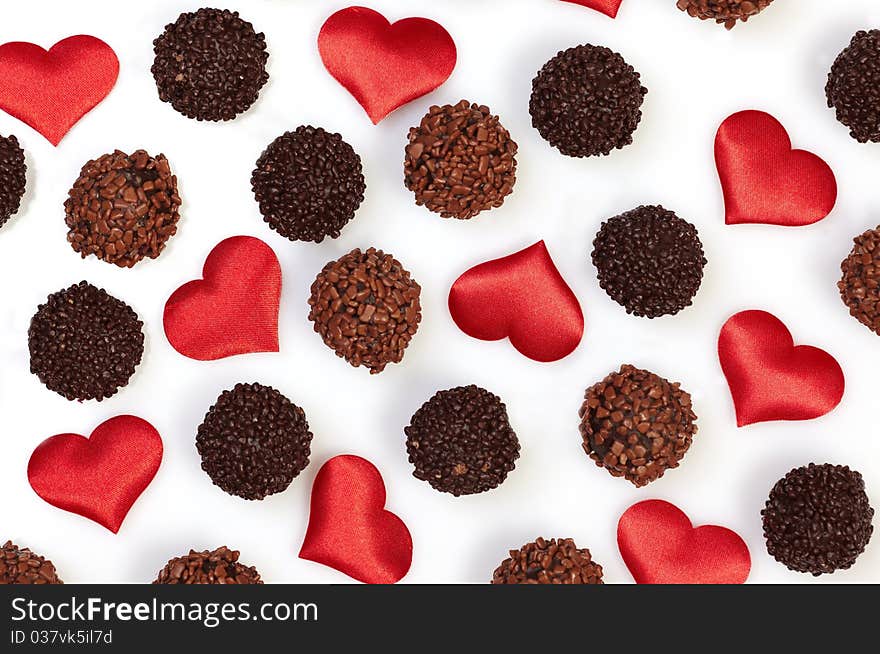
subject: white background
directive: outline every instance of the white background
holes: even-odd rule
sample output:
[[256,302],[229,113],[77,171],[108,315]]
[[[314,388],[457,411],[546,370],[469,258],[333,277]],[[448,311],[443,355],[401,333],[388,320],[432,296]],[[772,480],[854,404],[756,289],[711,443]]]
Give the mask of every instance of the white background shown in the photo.
[[[258,568],[267,582],[347,582],[342,573],[296,557],[307,525],[310,486],[322,462],[339,453],[356,453],[374,462],[385,476],[389,508],[404,518],[414,537],[414,560],[407,582],[487,582],[507,551],[537,537],[572,537],[603,565],[607,582],[632,582],[615,546],[616,520],[631,503],[651,497],[673,501],[698,524],[717,523],[738,531],[752,550],[752,582],[811,582],[814,578],[789,571],[766,554],[759,514],[771,486],[790,469],[813,461],[850,464],[864,474],[874,506],[880,509],[880,443],[876,418],[880,339],[849,316],[836,291],[839,267],[855,235],[880,223],[880,145],[858,145],[824,104],[826,70],[857,29],[880,26],[877,0],[846,0],[830,9],[824,0],[778,0],[763,14],[732,31],[687,17],[669,0],[625,0],[616,21],[575,4],[551,0],[375,0],[370,5],[393,20],[420,14],[440,21],[457,41],[458,68],[442,89],[399,110],[377,127],[322,67],[314,40],[324,19],[345,3],[322,0],[231,0],[217,6],[239,9],[268,38],[270,79],[252,110],[233,122],[207,125],[187,119],[159,101],[151,75],[152,41],[181,11],[198,9],[202,0],[5,2],[0,41],[25,40],[47,47],[71,34],[90,33],[107,41],[121,58],[121,75],[113,92],[54,148],[27,126],[0,113],[0,134],[16,133],[28,155],[28,190],[22,211],[0,230],[0,495],[0,534],[51,558],[66,582],[148,582],[172,555],[227,544]],[[205,256],[218,241],[235,233],[259,236],[272,246],[282,261],[281,354],[246,355],[207,364],[186,359],[169,347],[162,330],[163,303],[177,286],[199,276]],[[542,238],[580,300],[588,320],[584,341],[574,354],[557,364],[532,363],[503,342],[478,342],[456,330],[445,305],[451,281],[473,264],[518,250]],[[117,148],[130,152],[140,147],[169,156],[184,201],[179,231],[160,258],[127,270],[76,255],[65,241],[63,201],[83,162]],[[787,127],[795,144],[826,158],[838,177],[839,203],[829,218],[811,227],[726,226],[711,146],[717,125],[729,114],[748,107],[772,112]],[[132,305],[146,323],[146,355],[127,389],[103,403],[72,403],[44,388],[29,371],[26,332],[31,315],[48,294],[85,278]],[[446,221],[416,205],[401,181],[405,135],[432,103],[453,103],[462,98],[490,105],[520,145],[518,182],[503,207],[469,222]],[[820,346],[836,356],[847,376],[847,393],[834,413],[812,422],[762,424],[737,430],[730,397],[715,354],[716,333],[729,314],[748,308],[770,309],[789,326],[798,342]],[[355,247],[379,246],[399,258],[423,286],[423,322],[402,363],[377,376],[351,367],[325,347],[307,320],[308,287],[322,265]],[[597,467],[582,453],[577,414],[584,389],[626,361],[680,382],[693,395],[700,429],[681,467],[641,490]],[[25,469],[32,449],[47,436],[67,432],[87,434],[104,419],[129,412],[153,422],[165,440],[165,459],[155,480],[132,509],[119,534],[44,503],[28,486]],[[219,392],[242,380],[272,384],[305,409],[314,436],[312,462],[287,491],[258,503],[223,494],[201,470],[194,442],[196,428]],[[570,159],[550,148],[530,125],[528,102],[533,74],[557,51],[580,43],[607,44],[636,67],[649,91],[634,145],[603,158]],[[338,240],[318,245],[285,241],[263,224],[250,190],[250,172],[269,141],[302,123],[339,131],[362,157],[367,181],[366,201]],[[694,305],[677,316],[653,320],[631,317],[600,290],[588,254],[600,221],[644,203],[660,203],[697,225],[710,263]],[[402,431],[414,411],[438,389],[475,382],[502,396],[522,445],[522,458],[500,489],[456,499],[412,477]],[[838,582],[880,581],[880,535],[851,569],[819,580]]]

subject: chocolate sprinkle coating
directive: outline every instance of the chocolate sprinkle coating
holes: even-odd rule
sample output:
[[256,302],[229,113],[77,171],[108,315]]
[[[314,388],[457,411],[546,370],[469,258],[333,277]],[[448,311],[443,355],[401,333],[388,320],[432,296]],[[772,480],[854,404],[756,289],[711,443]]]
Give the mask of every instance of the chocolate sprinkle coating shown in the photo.
[[880,225],[876,228],[869,230],[854,239],[854,246],[848,257],[841,262],[842,278],[837,284],[842,300],[850,310],[850,314],[880,336]]
[[539,538],[534,542],[528,543],[518,550],[509,550],[510,558],[504,560],[493,574],[492,584],[603,584],[602,577],[603,571],[601,566],[592,561],[589,549],[578,549],[573,539],[549,539]]
[[192,550],[186,555],[171,559],[159,573],[153,584],[233,584],[246,585],[263,583],[257,570],[253,567],[245,566],[238,561],[240,553],[223,546],[212,551],[199,551]]
[[716,23],[724,25],[726,29],[730,30],[740,21],[746,22],[749,18],[759,13],[769,6],[773,0],[677,0],[677,7],[691,16],[703,20],[715,20]]
[[25,155],[17,139],[13,134],[7,137],[0,136],[0,228],[18,211],[26,189],[26,175],[27,167],[25,161]]
[[161,100],[170,103],[176,111],[190,118],[211,121],[231,120],[251,107],[257,99],[260,90],[268,80],[266,65],[268,58],[264,33],[256,33],[252,24],[240,18],[238,12],[206,8],[194,12],[182,13],[174,23],[167,25],[164,32],[153,41],[155,58],[151,69]]
[[322,337],[324,343],[353,366],[365,366],[374,374],[382,372],[388,363],[400,363],[408,345],[418,329],[421,319],[420,286],[393,256],[370,247],[366,252],[356,249],[339,259],[326,264],[311,286],[309,319],[314,323],[314,331]]
[[66,223],[69,229],[67,239],[74,250],[84,258],[91,254],[116,266],[131,268],[145,257],[154,258],[159,256],[169,239],[176,233],[181,201],[178,193],[177,178],[171,172],[167,158],[161,154],[154,158],[142,149],[130,155],[117,150],[84,164],[65,202]]
[[321,242],[325,237],[338,238],[341,230],[354,216],[364,198],[365,184],[360,158],[350,145],[342,140],[341,135],[310,126],[300,126],[293,132],[287,132],[273,141],[258,159],[251,181],[252,188],[265,222],[274,230],[290,240]]
[[233,389],[222,392],[214,405],[210,408],[197,432],[196,445],[202,460],[202,468],[216,485],[228,493],[249,500],[260,500],[270,495],[284,491],[308,464],[312,437],[304,411],[275,389],[258,383],[239,383]]
[[640,75],[620,55],[605,47],[586,44],[574,47],[560,52],[546,63],[534,79],[529,107],[533,125],[545,140],[568,156],[581,157],[607,155],[614,149],[629,145],[642,116],[640,108],[648,91],[640,84]]
[[688,450],[697,431],[696,416],[692,409],[691,396],[680,388],[679,383],[673,383],[651,372],[626,364],[616,373],[611,373],[604,379],[586,390],[584,402],[579,412],[584,451],[601,467],[605,467],[612,476],[625,478],[639,488],[663,476],[666,470],[677,467]]
[[839,54],[831,68],[826,85],[826,94],[829,108],[835,108],[837,120],[850,129],[850,136],[861,143],[872,142],[880,142],[880,30],[875,29],[868,31],[858,31],[853,37],[850,44]]
[[837,570],[850,568],[864,550],[872,535],[874,510],[870,506],[861,474],[844,466],[811,464],[792,470],[775,484],[761,513],[768,553],[791,570],[810,573],[815,576],[832,573]]
[[519,457],[520,447],[516,434],[510,426],[506,409],[499,397],[480,387],[470,385],[438,392],[413,415],[410,425],[405,428],[407,452],[416,478],[427,482],[436,490],[457,496],[484,492],[495,488],[503,482]]
[[71,400],[105,399],[112,396],[128,382],[141,360],[144,349],[143,324],[130,306],[83,280],[78,284],[50,295],[46,304],[40,305],[30,324],[28,335],[31,371],[50,389]]
[[59,585],[64,583],[58,578],[53,562],[33,553],[30,549],[17,547],[12,541],[7,541],[0,551],[0,585],[14,584],[19,585]]
[[701,242],[695,226],[660,206],[641,206],[603,223],[593,243],[592,261],[598,272],[599,284],[613,300],[626,308],[627,313],[650,318],[675,314],[690,305],[700,287],[706,262]]
[[419,125],[409,130],[409,142],[405,151],[404,178],[406,187],[415,193],[416,205],[423,205],[444,218],[471,219],[482,211],[502,206],[506,196],[512,192],[516,179],[516,155],[518,148],[509,133],[487,107],[461,100],[457,105],[432,106]]

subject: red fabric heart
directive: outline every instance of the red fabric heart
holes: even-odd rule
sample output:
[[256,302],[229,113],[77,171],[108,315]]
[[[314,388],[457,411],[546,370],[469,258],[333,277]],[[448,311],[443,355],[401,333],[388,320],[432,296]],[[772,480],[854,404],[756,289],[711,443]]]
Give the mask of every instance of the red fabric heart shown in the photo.
[[385,486],[381,474],[371,462],[353,455],[341,455],[328,460],[317,473],[312,490],[310,520],[299,557],[331,567],[361,582],[372,584],[393,584],[405,576],[411,566],[413,545],[409,530],[398,516],[384,509],[386,498]]
[[750,310],[735,314],[722,327],[718,341],[718,350],[721,367],[728,382],[735,407],[738,426],[773,420],[808,420],[824,415],[834,409],[842,399],[845,386],[844,374],[838,362],[827,352],[811,346],[795,346],[791,333],[779,319],[766,311]]
[[27,473],[29,482],[35,492],[48,503],[61,509],[81,515],[102,525],[111,531],[117,533],[131,507],[151,482],[159,468],[163,454],[163,441],[155,428],[143,419],[129,415],[121,415],[110,419],[98,426],[88,438],[75,434],[61,434],[46,439],[34,450],[29,461]]
[[455,281],[449,293],[448,306],[453,319],[460,329],[474,338],[491,341],[509,338],[512,345],[520,352],[531,359],[542,362],[556,361],[570,354],[580,344],[584,329],[584,317],[577,299],[558,271],[551,258],[544,242],[541,241],[521,251],[506,257],[480,264],[468,270]]
[[747,545],[740,536],[731,530],[720,526],[702,526],[694,528],[688,516],[671,503],[659,500],[647,500],[635,504],[625,511],[619,520],[617,533],[619,552],[637,584],[743,584],[748,577],[751,565],[750,555]]
[[793,150],[789,135],[779,121],[767,113],[750,110],[734,114],[725,120],[718,129],[715,142],[715,156],[724,196],[727,224],[755,223],[788,226],[801,226],[814,223],[825,218],[835,206],[837,195],[837,186],[834,174],[828,165],[816,155],[802,150]]
[[436,89],[446,81],[455,67],[457,54],[453,39],[440,24],[425,18],[407,18],[391,24],[383,15],[371,9],[356,6],[337,11],[322,26],[318,39],[318,48],[324,65],[330,74],[353,95],[365,110],[375,125],[397,108]]
[[226,239],[217,245],[207,257],[203,270],[203,279],[188,282],[176,290],[166,303],[164,313],[164,329],[170,344],[183,355],[198,360],[214,360],[239,354],[278,351],[278,319],[281,289],[281,268],[274,251],[260,239],[247,236],[237,236]]
[[622,3],[622,0],[564,0],[564,1],[584,6],[595,10],[605,14],[612,18],[615,18]]
[[115,85],[119,70],[119,61],[111,47],[93,36],[80,35],[70,37],[56,43],[48,52],[39,46],[25,42],[11,42],[0,45],[0,108],[35,129],[56,146],[75,123],[105,98]]

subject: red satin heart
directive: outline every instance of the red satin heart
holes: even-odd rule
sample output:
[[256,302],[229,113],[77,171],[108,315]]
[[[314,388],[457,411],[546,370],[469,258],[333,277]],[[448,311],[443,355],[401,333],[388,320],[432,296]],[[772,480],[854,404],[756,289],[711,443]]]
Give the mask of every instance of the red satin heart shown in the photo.
[[509,338],[511,343],[519,352],[536,361],[549,362],[564,358],[576,348],[582,339],[584,328],[584,317],[577,299],[558,271],[551,258],[544,242],[540,242],[512,255],[480,264],[468,270],[455,281],[449,293],[448,306],[453,319],[460,329],[474,338],[491,341]]
[[623,0],[564,0],[564,1],[584,6],[595,10],[605,14],[612,18],[615,18],[621,5]]
[[115,85],[119,70],[118,58],[110,46],[95,37],[80,34],[57,42],[48,52],[39,46],[25,42],[11,42],[0,45],[0,108],[35,129],[56,146],[75,123],[105,98]]
[[722,327],[718,341],[718,350],[721,367],[728,382],[735,407],[738,426],[773,420],[809,420],[826,414],[838,405],[844,393],[845,383],[843,371],[836,360],[827,352],[811,346],[794,346],[792,335],[783,322],[768,312],[750,310],[735,314]]
[[341,455],[328,460],[317,473],[312,490],[310,520],[299,557],[329,566],[361,582],[372,584],[393,584],[405,576],[411,566],[413,545],[409,530],[398,516],[384,509],[386,498],[385,486],[381,474],[371,462],[353,455]]
[[742,538],[730,529],[718,526],[702,526],[694,528],[688,516],[671,503],[659,500],[647,500],[635,504],[625,511],[619,520],[617,533],[619,552],[637,584],[743,584],[748,577],[751,565],[749,549]]
[[383,15],[371,9],[355,6],[335,12],[322,26],[318,39],[318,48],[325,67],[332,76],[351,93],[366,111],[373,123],[377,124],[395,109],[436,89],[446,81],[455,67],[457,56],[456,48],[451,36],[440,24],[425,18],[407,18],[391,24]]
[[239,354],[278,351],[278,319],[281,289],[281,268],[274,251],[260,239],[247,236],[237,236],[226,239],[217,245],[208,256],[204,265],[202,280],[190,281],[176,290],[166,303],[164,313],[164,329],[170,344],[183,355],[198,360],[214,360]]
[[834,174],[828,165],[816,155],[802,150],[793,150],[790,138],[782,124],[772,116],[764,112],[749,110],[734,114],[725,120],[718,129],[715,142],[715,156],[724,196],[726,213],[726,224],[756,223],[789,226],[801,226],[814,223],[825,218],[835,206],[837,195],[837,186]]
[[61,509],[81,515],[102,525],[111,531],[117,533],[131,507],[151,482],[159,468],[163,453],[162,439],[154,427],[141,418],[129,415],[122,415],[110,419],[98,426],[88,438],[75,434],[61,434],[46,439],[32,452],[27,471],[29,482],[35,492],[48,503]]

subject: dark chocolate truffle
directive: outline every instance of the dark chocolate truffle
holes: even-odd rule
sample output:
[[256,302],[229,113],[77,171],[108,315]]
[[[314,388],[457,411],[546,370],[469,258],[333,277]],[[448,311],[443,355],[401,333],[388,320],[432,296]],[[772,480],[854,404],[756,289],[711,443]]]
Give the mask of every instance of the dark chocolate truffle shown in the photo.
[[340,135],[310,126],[300,126],[293,132],[287,132],[273,141],[258,159],[251,181],[252,188],[265,222],[279,234],[291,240],[320,242],[326,237],[337,238],[340,231],[353,217],[364,198],[365,184],[360,157]]
[[209,410],[197,431],[196,446],[202,460],[202,468],[216,485],[228,493],[250,500],[260,500],[270,495],[284,491],[308,464],[312,436],[303,410],[275,389],[258,383],[249,384],[239,383],[231,390],[224,391]]
[[31,371],[50,389],[71,400],[105,399],[113,395],[128,382],[141,360],[144,349],[143,324],[130,306],[83,280],[78,284],[50,295],[46,304],[40,305],[30,324],[28,335]]
[[654,373],[623,364],[618,372],[609,374],[605,379],[587,389],[584,402],[580,410],[580,427],[584,451],[601,467],[605,467],[614,477],[624,477],[639,488],[663,476],[666,470],[677,467],[688,450],[697,431],[696,416],[692,409],[691,396],[680,388],[679,383],[672,383]]
[[13,134],[7,137],[0,136],[0,228],[18,211],[26,188],[26,166],[24,153],[17,139]]
[[264,34],[255,32],[252,24],[240,18],[238,12],[206,8],[194,12],[181,14],[175,23],[167,25],[164,32],[153,41],[155,57],[151,70],[162,101],[171,103],[175,110],[190,118],[212,121],[230,120],[251,107],[269,76],[265,69],[268,56]]
[[593,243],[592,261],[597,269],[600,285],[614,301],[625,307],[628,313],[649,318],[675,314],[690,305],[700,286],[706,261],[697,230],[693,225],[660,206],[641,206],[603,223]]
[[258,571],[253,567],[246,566],[239,562],[240,553],[224,546],[212,551],[197,551],[191,550],[189,554],[171,559],[159,573],[153,584],[237,584],[241,585],[252,584],[263,584]]
[[520,447],[516,434],[510,426],[506,409],[499,397],[480,387],[470,385],[438,392],[413,415],[410,425],[405,428],[407,450],[410,462],[415,466],[414,476],[428,483],[437,490],[458,496],[484,492],[495,488],[503,482],[519,457]]
[[589,45],[581,45],[560,52],[545,64],[534,79],[530,103],[532,124],[546,141],[568,156],[583,157],[608,154],[614,149],[629,145],[642,116],[640,108],[647,90],[640,84],[640,75],[618,54],[605,47]]
[[74,250],[84,258],[90,254],[121,267],[131,267],[146,257],[157,258],[169,240],[176,232],[181,200],[178,194],[177,179],[171,172],[168,160],[161,154],[154,158],[142,149],[130,155],[117,150],[84,165],[65,202],[66,223],[69,229],[67,238]]
[[39,585],[52,584],[56,585],[64,583],[58,578],[53,562],[33,553],[30,549],[17,547],[12,541],[7,541],[0,551],[0,585],[14,584],[21,585]]
[[844,466],[810,464],[794,469],[775,484],[761,513],[763,517],[763,529],[769,554],[792,570],[810,573],[815,576],[851,567],[869,542],[873,529],[872,522],[874,511],[870,506],[861,474]]
[[504,560],[494,573],[492,584],[603,584],[602,578],[603,572],[601,566],[592,561],[589,549],[578,549],[573,539],[549,539],[538,538],[535,542],[529,543],[518,550],[509,550],[510,558]]
[[880,142],[880,30],[875,29],[868,31],[859,31],[853,37],[849,46],[840,53],[831,68],[826,85],[826,94],[829,108],[835,108],[837,120],[850,129],[850,135],[860,143],[873,142]]
[[506,196],[512,192],[516,177],[516,160],[517,146],[499,120],[488,108],[462,100],[456,105],[432,106],[419,125],[410,129],[405,154],[404,174],[406,187],[414,193],[417,205],[422,205],[445,218],[471,219],[482,211],[502,206]]
[[746,21],[751,17],[758,14],[771,4],[772,0],[677,0],[677,6],[680,10],[685,11],[691,16],[703,20],[713,20],[719,24],[723,24],[728,30],[733,28],[738,21]]
[[839,291],[843,301],[849,309],[851,315],[880,336],[880,225],[876,228],[867,231],[854,239],[854,247],[841,265],[842,277],[838,284]]
[[364,252],[357,248],[338,260],[326,264],[311,286],[309,319],[314,323],[314,331],[322,337],[324,343],[353,366],[365,366],[372,373],[381,373],[388,363],[399,363],[421,320],[420,287],[396,259],[380,250],[370,248]]

